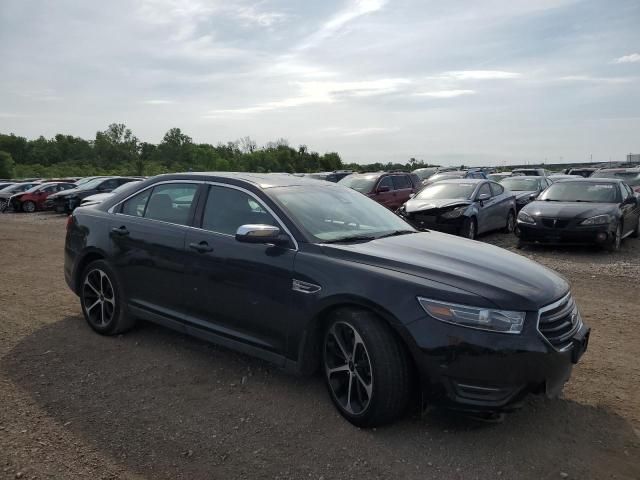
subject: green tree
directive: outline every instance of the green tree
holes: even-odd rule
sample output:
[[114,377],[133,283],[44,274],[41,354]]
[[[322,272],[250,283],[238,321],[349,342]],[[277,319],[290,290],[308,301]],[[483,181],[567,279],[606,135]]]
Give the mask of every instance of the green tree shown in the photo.
[[4,151],[0,151],[0,178],[4,178],[9,179],[13,177],[14,173],[14,167],[15,163],[12,157],[9,153]]

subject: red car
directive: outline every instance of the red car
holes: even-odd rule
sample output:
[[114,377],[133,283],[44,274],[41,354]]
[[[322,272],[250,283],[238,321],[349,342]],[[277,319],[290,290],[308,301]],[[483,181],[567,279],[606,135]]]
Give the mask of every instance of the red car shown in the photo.
[[10,200],[10,206],[15,211],[23,211],[29,213],[39,210],[43,210],[45,201],[51,194],[65,190],[68,190],[76,187],[75,183],[65,182],[49,182],[37,185],[26,191],[15,195]]
[[358,191],[366,195],[392,210],[396,210],[411,198],[412,194],[417,193],[422,187],[420,178],[415,174],[403,172],[377,172],[373,173],[352,174],[342,179],[338,183]]

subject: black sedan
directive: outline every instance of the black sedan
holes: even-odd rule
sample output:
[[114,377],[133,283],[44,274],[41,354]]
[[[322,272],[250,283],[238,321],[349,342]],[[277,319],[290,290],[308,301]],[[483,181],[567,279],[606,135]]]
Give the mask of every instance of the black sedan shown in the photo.
[[508,233],[513,232],[515,224],[516,210],[514,195],[497,183],[486,180],[466,179],[440,181],[424,188],[415,196],[403,205],[397,212],[400,216],[404,218],[416,228],[422,230],[431,229],[464,236],[473,240],[479,234],[498,229],[502,229]]
[[540,194],[544,190],[553,183],[549,178],[542,176],[521,176],[513,176],[500,180],[500,184],[508,190],[514,192],[516,201],[516,210],[518,211]]
[[301,375],[322,371],[332,401],[344,417],[358,426],[374,426],[399,418],[415,394],[447,405],[476,412],[492,412],[514,408],[527,393],[559,394],[587,345],[589,329],[583,322],[566,280],[545,267],[500,248],[436,232],[419,232],[376,201],[342,185],[281,174],[204,173],[163,175],[141,182],[134,191],[119,193],[96,206],[77,208],[67,223],[64,272],[67,283],[78,296],[87,322],[100,335],[124,333],[140,317],[266,360]]
[[50,195],[45,204],[45,208],[52,208],[59,213],[69,213],[79,206],[84,198],[100,193],[108,193],[126,183],[136,180],[140,180],[140,177],[98,177],[80,185],[76,188]]
[[597,244],[612,250],[619,250],[622,239],[628,236],[638,237],[640,233],[640,207],[638,198],[627,184],[620,180],[597,178],[577,178],[573,180],[563,180],[553,184],[539,196],[537,200],[524,207],[517,216],[519,245],[535,242],[544,243]]

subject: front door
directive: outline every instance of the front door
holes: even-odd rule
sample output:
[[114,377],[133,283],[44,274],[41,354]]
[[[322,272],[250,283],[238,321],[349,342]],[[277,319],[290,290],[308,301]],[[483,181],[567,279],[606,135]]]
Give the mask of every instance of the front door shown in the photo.
[[267,224],[283,228],[257,196],[241,188],[213,184],[209,189],[202,214],[201,229],[190,229],[187,233],[185,246],[187,305],[187,320],[192,326],[249,346],[279,354],[285,351],[291,312],[292,274],[296,251],[293,246],[281,246],[241,243],[235,239],[235,233],[242,224]]
[[393,175],[392,180],[394,187],[394,201],[393,208],[394,210],[400,207],[411,198],[411,194],[413,193],[413,185],[408,175],[400,174],[398,175]]

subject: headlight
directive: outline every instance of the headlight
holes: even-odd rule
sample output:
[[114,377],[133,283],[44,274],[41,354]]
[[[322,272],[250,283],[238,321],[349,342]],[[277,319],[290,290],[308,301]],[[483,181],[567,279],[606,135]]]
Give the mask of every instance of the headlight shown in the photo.
[[598,225],[605,224],[609,223],[611,219],[609,215],[598,215],[585,219],[579,224],[584,225]]
[[465,327],[503,333],[516,334],[521,333],[525,317],[525,312],[496,310],[441,302],[420,297],[417,298],[423,309],[432,317],[443,322],[459,325]]
[[441,215],[442,218],[451,219],[460,217],[464,212],[467,208],[467,206],[461,206],[463,207],[458,207]]
[[519,222],[530,224],[534,224],[536,223],[534,218],[530,215],[523,211],[520,211],[517,218]]

